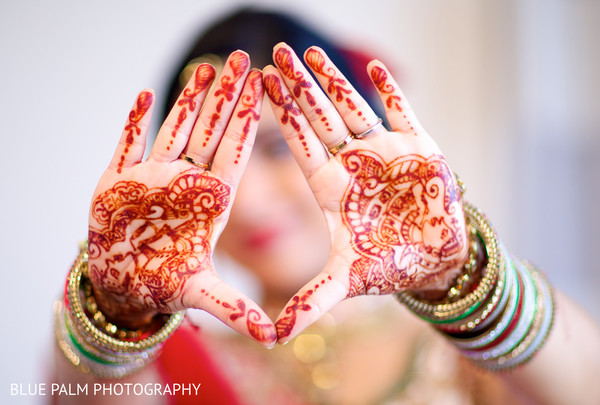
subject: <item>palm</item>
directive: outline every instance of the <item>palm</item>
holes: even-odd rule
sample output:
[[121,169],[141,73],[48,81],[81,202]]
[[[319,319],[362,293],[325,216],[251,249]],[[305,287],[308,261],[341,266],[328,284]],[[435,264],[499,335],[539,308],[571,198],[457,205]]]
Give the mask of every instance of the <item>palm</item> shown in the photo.
[[170,312],[187,308],[199,308],[211,313],[236,330],[267,346],[274,345],[276,338],[274,325],[256,303],[221,280],[214,269],[212,254],[216,242],[227,220],[234,194],[248,159],[258,123],[263,96],[261,72],[249,70],[249,56],[237,50],[229,57],[212,93],[207,95],[215,75],[212,66],[202,65],[197,68],[159,132],[148,159],[142,162],[149,121],[154,101],[152,92],[143,91],[137,99],[112,162],[100,181],[93,198],[90,214],[89,243],[89,271],[96,298],[103,312],[114,321],[135,324],[159,311]]
[[[412,288],[427,288],[444,285],[466,257],[466,237],[460,196],[453,175],[435,143],[418,124],[397,86],[380,62],[372,62],[368,70],[383,102],[394,133],[376,126],[377,116],[318,48],[308,48],[305,59],[331,100],[319,91],[298,59],[287,46],[277,45],[274,60],[280,70],[264,69],[265,85],[275,112],[281,119],[281,128],[325,215],[331,235],[332,249],[328,263],[321,273],[296,294],[280,315],[277,324],[280,341],[289,339],[342,299],[365,294],[386,294]],[[335,149],[348,129],[354,133],[361,133],[374,126],[376,130],[370,136],[352,141],[340,150]],[[333,151],[333,158],[322,149],[321,142]]]
[[[430,154],[427,158],[420,154],[400,154],[392,147],[399,134],[387,133],[369,141],[370,145],[351,145],[330,162],[341,167],[333,172],[342,173],[335,183],[345,186],[341,196],[339,187],[332,196],[331,188],[323,187],[329,192],[316,194],[319,201],[341,201],[337,206],[323,207],[331,232],[334,237],[332,255],[343,255],[345,262],[352,261],[348,275],[349,285],[348,297],[365,294],[387,294],[409,288],[422,287],[444,275],[447,270],[456,266],[456,259],[463,247],[462,225],[463,221],[460,198],[451,173],[444,159],[440,155]],[[324,172],[310,181],[315,189],[321,184],[332,183],[333,174]],[[401,156],[387,159],[375,151],[387,151],[389,156]]]
[[[147,307],[169,312],[185,308],[182,300],[187,280],[201,272],[213,272],[212,257],[214,228],[222,228],[230,200],[231,188],[210,173],[188,168],[185,161],[176,161],[169,164],[149,162],[137,166],[126,172],[128,179],[122,179],[95,197],[90,215],[89,250],[93,263],[90,267],[90,273],[96,286],[106,293],[112,294],[133,307],[139,309]],[[159,178],[152,173],[159,173],[163,179],[170,180],[167,184]]]

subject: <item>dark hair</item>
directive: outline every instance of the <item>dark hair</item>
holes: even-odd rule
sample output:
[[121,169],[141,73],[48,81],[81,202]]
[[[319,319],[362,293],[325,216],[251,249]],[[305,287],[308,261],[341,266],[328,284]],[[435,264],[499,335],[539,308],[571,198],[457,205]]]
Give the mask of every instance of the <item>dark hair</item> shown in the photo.
[[325,38],[294,19],[281,13],[261,11],[248,8],[240,10],[213,24],[200,35],[183,59],[172,78],[169,87],[168,98],[164,109],[165,117],[173,105],[182,88],[179,82],[179,74],[190,61],[207,54],[214,54],[225,57],[235,50],[240,49],[249,53],[253,67],[262,68],[268,64],[272,64],[272,49],[278,42],[285,42],[293,48],[300,56],[309,47],[315,45],[321,47],[328,55],[332,61],[363,96],[368,99],[373,93],[373,89],[365,71],[365,66],[369,59],[363,54],[336,46]]

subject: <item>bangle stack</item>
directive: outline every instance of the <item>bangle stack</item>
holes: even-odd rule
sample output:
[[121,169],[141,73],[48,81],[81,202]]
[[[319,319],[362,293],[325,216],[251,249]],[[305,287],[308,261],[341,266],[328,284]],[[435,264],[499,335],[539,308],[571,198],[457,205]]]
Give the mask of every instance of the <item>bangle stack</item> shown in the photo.
[[103,378],[120,378],[139,370],[154,360],[160,352],[164,344],[184,319],[184,311],[169,315],[157,315],[148,327],[135,331],[123,329],[109,323],[97,307],[93,297],[91,283],[87,274],[88,254],[84,249],[73,263],[67,279],[64,300],[55,302],[55,333],[58,346],[70,362],[84,373]]
[[[398,299],[417,315],[433,324],[446,338],[460,350],[461,354],[480,366],[492,370],[511,369],[527,362],[543,345],[553,324],[554,304],[552,291],[545,277],[529,263],[522,262],[511,257],[500,242],[494,230],[483,214],[471,205],[465,203],[464,208],[467,223],[476,231],[470,234],[470,241],[480,244],[487,256],[487,265],[483,268],[481,282],[470,292],[462,291],[457,301],[452,302],[455,292],[450,293],[444,302],[427,302],[418,300],[408,292],[398,293]],[[469,274],[473,271],[472,254],[463,273]]]

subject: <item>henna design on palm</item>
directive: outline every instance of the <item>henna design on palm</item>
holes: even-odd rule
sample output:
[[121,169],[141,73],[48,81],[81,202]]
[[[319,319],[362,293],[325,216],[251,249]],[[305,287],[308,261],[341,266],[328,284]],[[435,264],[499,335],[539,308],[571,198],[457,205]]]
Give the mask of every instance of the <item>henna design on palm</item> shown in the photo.
[[455,214],[460,211],[461,196],[456,187],[450,171],[443,157],[434,155],[426,159],[418,155],[407,155],[387,163],[374,152],[356,150],[342,154],[342,163],[352,177],[341,203],[341,212],[344,223],[350,232],[353,250],[360,256],[352,264],[350,272],[350,285],[348,297],[365,294],[387,294],[407,288],[416,288],[428,283],[450,268],[455,267],[465,239],[462,228]]
[[[90,225],[89,240],[90,258],[97,259],[90,269],[90,276],[95,285],[106,292],[128,298],[139,297],[143,305],[162,310],[168,310],[168,304],[181,297],[188,277],[210,267],[211,249],[208,242],[212,232],[214,219],[222,213],[229,204],[230,188],[215,178],[192,169],[179,175],[166,187],[149,189],[143,184],[131,181],[118,183],[110,189],[99,195],[93,203],[91,217],[98,223]],[[116,267],[123,268],[133,266],[133,271],[117,271]]]

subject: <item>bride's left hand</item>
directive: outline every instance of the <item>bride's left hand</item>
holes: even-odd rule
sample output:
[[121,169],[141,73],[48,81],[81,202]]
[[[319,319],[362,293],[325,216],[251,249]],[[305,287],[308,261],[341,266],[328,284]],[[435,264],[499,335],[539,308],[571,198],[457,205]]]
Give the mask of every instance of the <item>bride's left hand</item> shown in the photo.
[[264,84],[283,134],[323,211],[330,232],[331,252],[325,268],[290,300],[276,321],[279,343],[287,342],[340,301],[357,295],[372,294],[389,294],[403,290],[446,289],[463,266],[467,256],[467,241],[461,196],[452,172],[437,145],[419,124],[398,86],[384,65],[375,59],[368,64],[367,71],[381,98],[392,131],[386,130],[373,110],[344,77],[320,48],[312,47],[305,52],[304,59],[319,81],[325,93],[318,86],[290,47],[282,43],[273,48],[276,67],[268,66],[263,71]]

